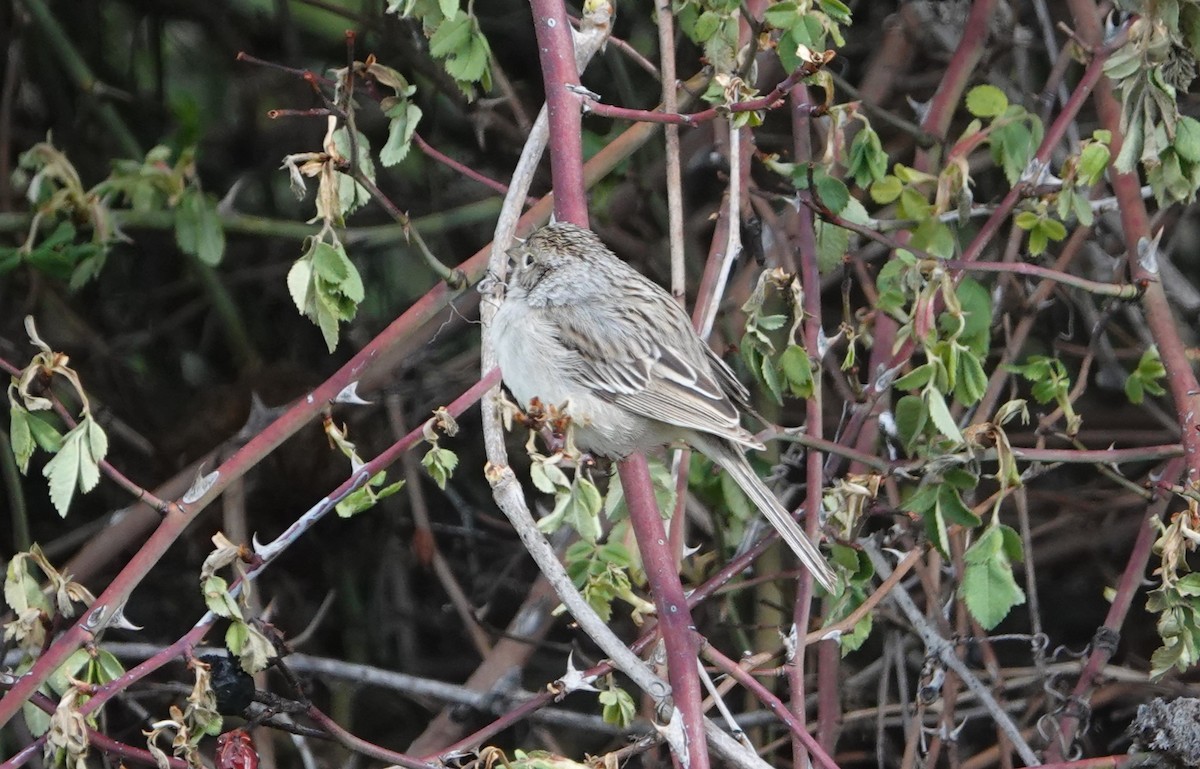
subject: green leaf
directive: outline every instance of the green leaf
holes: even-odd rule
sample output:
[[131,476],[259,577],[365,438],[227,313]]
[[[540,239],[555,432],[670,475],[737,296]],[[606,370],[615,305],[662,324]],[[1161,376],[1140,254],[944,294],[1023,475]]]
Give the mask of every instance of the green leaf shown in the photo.
[[790,344],[779,358],[779,365],[790,390],[793,395],[803,398],[808,398],[812,396],[814,389],[812,362],[804,348],[800,345]]
[[940,494],[938,494],[935,503],[932,508],[924,512],[922,516],[926,529],[927,536],[940,553],[946,558],[950,558],[950,547],[948,529],[940,501]]
[[445,489],[447,480],[451,477],[459,461],[457,455],[451,450],[433,446],[425,455],[422,460],[422,464],[433,479],[441,489]]
[[1111,158],[1111,151],[1106,144],[1098,142],[1089,142],[1082,148],[1077,168],[1077,183],[1087,186],[1092,186],[1101,180]]
[[22,407],[14,404],[10,404],[10,445],[18,468],[22,474],[27,473],[29,463],[35,448],[35,444],[29,424],[30,413]]
[[955,398],[962,406],[972,406],[980,400],[986,391],[988,383],[988,378],[979,359],[975,357],[974,353],[968,351],[958,356],[958,370],[954,392]]
[[358,305],[366,295],[360,275],[339,242],[332,244],[310,238],[304,255],[294,263],[287,276],[289,292],[299,311],[319,326],[331,353],[336,348],[338,324],[355,318]]
[[1125,385],[1125,391],[1131,403],[1142,404],[1146,392],[1157,397],[1166,393],[1165,389],[1160,382],[1166,375],[1166,370],[1161,360],[1156,346],[1151,346],[1144,351],[1135,370],[1127,377]]
[[249,627],[243,622],[232,622],[227,629],[225,636],[225,644],[227,649],[233,654],[238,655],[248,641],[249,633]]
[[702,43],[708,41],[716,34],[717,30],[721,23],[721,17],[712,10],[705,10],[697,19],[693,28],[694,39],[698,42]]
[[969,112],[976,117],[984,118],[995,117],[1004,113],[1008,107],[1008,100],[1004,92],[994,86],[985,84],[974,87],[968,93],[966,99],[966,105]]
[[1177,123],[1175,139],[1173,145],[1175,152],[1184,160],[1190,163],[1200,163],[1200,121],[1185,115],[1180,117]]
[[964,555],[965,570],[959,592],[972,614],[984,628],[990,630],[1000,623],[1014,606],[1024,603],[1025,595],[1014,579],[1010,561],[1006,554],[1005,535],[998,527],[990,527]]
[[873,201],[881,205],[885,205],[893,202],[900,196],[903,190],[903,185],[900,180],[895,176],[888,175],[874,182],[870,188],[870,193]]
[[602,717],[605,722],[624,729],[632,725],[636,716],[637,710],[635,701],[626,691],[615,685],[608,689],[600,692],[598,699],[602,706]]
[[581,473],[577,471],[574,482],[570,489],[557,495],[555,508],[551,514],[538,521],[538,529],[549,534],[565,524],[576,530],[584,541],[591,543],[596,542],[602,532],[599,514],[603,505],[603,500],[596,486]]
[[906,394],[897,401],[895,411],[897,429],[905,447],[910,453],[915,442],[923,433],[928,417],[928,411],[922,398]]
[[923,388],[930,382],[935,370],[933,363],[925,363],[915,368],[911,371],[895,381],[893,386],[898,390],[905,391]]
[[822,204],[835,214],[840,214],[845,208],[850,198],[850,194],[844,182],[823,172],[814,175],[814,192]]
[[547,494],[554,494],[561,490],[570,489],[571,481],[558,465],[550,462],[542,461],[534,461],[530,468],[531,479],[536,488]]
[[[850,7],[839,0],[818,0],[821,10],[833,20],[839,24],[848,25],[852,22],[852,17]],[[839,46],[844,44],[839,42]]]
[[[270,660],[276,656],[275,647],[263,633],[253,626],[245,626],[244,636],[241,640],[240,649],[236,652],[243,670],[252,675],[265,670]],[[233,652],[233,647],[229,646],[230,651]],[[243,623],[233,623],[238,626]]]
[[472,33],[471,24],[471,17],[466,14],[456,12],[453,16],[448,14],[429,40],[430,52],[434,57],[443,58],[458,53],[468,45]]
[[1037,214],[1031,211],[1020,211],[1014,218],[1014,224],[1019,228],[1026,231],[1032,231],[1038,225],[1040,218]]
[[1054,219],[1049,218],[1045,218],[1040,221],[1039,227],[1046,235],[1048,239],[1057,242],[1063,240],[1066,236],[1067,232],[1065,226],[1060,222]]
[[235,599],[230,595],[227,581],[221,577],[214,575],[206,578],[201,586],[206,606],[215,615],[226,618],[241,619],[242,615],[241,609]]
[[939,488],[938,499],[939,512],[949,524],[956,524],[971,528],[979,526],[983,521],[969,508],[964,504],[958,490],[949,485],[944,485]]
[[942,480],[947,484],[953,488],[961,490],[967,490],[976,488],[979,483],[979,479],[978,475],[962,467],[952,467],[945,470],[942,474]]
[[176,240],[181,250],[198,258],[208,266],[217,266],[223,257],[225,246],[224,229],[217,211],[216,202],[212,201],[197,188],[189,188],[183,195],[176,213]]
[[924,394],[929,413],[930,419],[941,434],[958,444],[964,443],[964,439],[953,419],[946,404],[944,395],[935,388],[929,388]]
[[393,495],[403,488],[405,481],[400,480],[386,486],[381,485],[386,482],[386,471],[381,471],[371,478],[367,484],[348,495],[336,504],[335,511],[340,518],[350,518],[373,507],[381,500]]
[[99,480],[99,463],[105,456],[107,449],[107,440],[101,428],[89,417],[85,418],[65,436],[59,450],[43,469],[43,475],[48,478],[51,500],[61,516],[66,516],[76,488],[84,494],[93,489]]
[[764,20],[773,27],[780,30],[786,30],[790,29],[799,22],[800,16],[797,3],[790,0],[786,0],[769,5],[764,13]]
[[380,161],[386,168],[400,163],[408,154],[415,129],[422,115],[420,108],[414,104],[402,102],[384,114],[390,118],[388,138],[380,153]]
[[1184,576],[1175,582],[1174,588],[1183,596],[1200,596],[1200,572],[1194,572]]
[[96,653],[97,675],[96,682],[102,685],[110,682],[124,675],[125,669],[115,655],[108,651],[103,649],[98,649]]
[[847,162],[847,172],[854,180],[857,186],[864,188],[885,178],[888,164],[888,156],[884,151],[878,135],[871,126],[867,125],[861,128],[852,141]]
[[[845,256],[849,249],[850,237],[850,231],[819,219],[815,223],[815,234],[817,249],[817,261],[819,272],[823,275],[827,274],[842,264]],[[857,201],[852,200],[849,205],[857,205]]]
[[923,516],[932,511],[936,506],[939,493],[939,487],[937,483],[927,479],[907,498],[901,504],[902,509],[917,515]]
[[964,278],[954,290],[962,309],[964,323],[957,339],[960,343],[966,345],[975,356],[981,357],[986,355],[990,347],[990,329],[992,322],[992,301],[990,291],[979,282],[971,278]]
[[[1001,165],[1010,184],[1016,184],[1027,167],[1036,147],[1034,130],[1023,121],[1015,120],[993,129],[989,144],[994,159]],[[1037,133],[1041,134],[1039,120]]]
[[768,331],[778,330],[783,327],[787,320],[787,316],[780,314],[774,314],[772,315],[764,315],[757,318],[756,324],[758,328]]
[[777,373],[774,363],[769,358],[763,357],[760,369],[761,379],[771,393],[777,403],[782,404],[782,384]]

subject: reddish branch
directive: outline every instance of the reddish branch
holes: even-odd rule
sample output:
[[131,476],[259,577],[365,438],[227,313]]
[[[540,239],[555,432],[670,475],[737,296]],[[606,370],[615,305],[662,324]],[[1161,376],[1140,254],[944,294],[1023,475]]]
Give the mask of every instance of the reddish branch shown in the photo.
[[705,644],[701,651],[703,656],[746,688],[786,725],[796,740],[800,742],[813,758],[815,763],[823,769],[839,769],[837,765],[828,753],[807,731],[804,721],[795,715],[773,694],[747,671],[732,660],[710,645]]
[[555,195],[555,215],[558,220],[588,227],[588,219],[583,178],[582,124],[578,97],[575,92],[579,84],[572,33],[562,0],[530,0],[544,83],[550,134],[549,148]]
[[641,479],[650,477],[645,455],[637,453],[619,463],[619,472],[643,566],[655,604],[659,630],[664,642],[668,676],[675,705],[683,722],[689,754],[685,765],[694,769],[706,769],[709,764],[703,728],[702,692],[697,669],[698,648],[694,634],[695,626],[679,576],[678,566],[664,529],[662,518],[652,487]]
[[[400,456],[424,439],[423,426],[419,426],[361,467],[288,529],[276,542],[283,543],[275,547],[272,558],[305,533],[343,499],[366,484],[370,479],[396,462]],[[96,689],[94,695],[80,709],[84,716],[93,713],[114,696],[170,661],[186,654],[201,641],[218,618],[210,615],[178,640],[117,678]],[[448,405],[445,410],[457,418],[499,382],[499,371],[493,370]],[[387,760],[409,767],[421,767],[422,763],[405,755],[391,751],[384,751]],[[340,741],[361,750],[361,741],[338,729],[329,731]],[[33,756],[23,753],[2,765],[4,769],[14,769]],[[269,565],[269,561],[262,561],[248,572],[246,579],[253,579]],[[92,607],[99,606],[104,595],[113,590],[111,585]],[[381,749],[373,748],[372,756],[379,758]],[[3,700],[8,701],[14,696],[15,688]],[[39,666],[50,651],[38,659]],[[31,679],[27,675],[17,686]],[[44,736],[35,741],[38,745],[45,740]],[[51,649],[63,643],[61,638]]]
[[[1130,610],[1134,596],[1141,585],[1157,534],[1152,522],[1163,514],[1174,495],[1165,494],[1147,508],[1144,518],[1104,623],[1094,636],[1088,658],[1058,724],[1060,738],[1052,741],[1046,751],[1046,757],[1052,762],[1061,760],[1065,748],[1074,741],[1080,721],[1080,713],[1096,678],[1108,663],[1116,650],[1122,628]],[[1163,480],[1169,483],[1182,474],[1184,466],[1182,458],[1169,461],[1164,471]]]
[[[605,117],[638,121],[692,126],[737,113],[776,109],[784,104],[791,89],[823,67],[829,59],[807,64],[798,68],[766,95],[758,98],[707,109],[693,113],[674,113],[662,111],[627,108],[605,104],[594,99],[583,103],[584,111]],[[814,114],[821,112],[824,108],[818,106],[810,108]]]
[[[1145,319],[1167,372],[1167,381],[1179,422],[1187,464],[1188,479],[1194,483],[1200,483],[1200,386],[1186,354],[1185,346],[1179,335],[1177,323],[1158,274],[1141,261],[1142,249],[1154,242],[1136,171],[1120,174],[1113,168],[1109,174],[1113,190],[1118,200],[1129,270],[1135,281],[1145,286],[1142,303]],[[1094,101],[1102,124],[1112,135],[1111,149],[1114,157],[1118,156],[1125,138],[1120,130],[1121,105],[1113,92],[1111,81],[1105,76],[1096,85]],[[1087,43],[1097,47],[1103,37],[1096,5],[1090,0],[1072,0],[1069,4],[1074,17],[1078,34]],[[1114,43],[1108,43],[1105,50],[1112,50]]]
[[[814,394],[806,401],[805,434],[819,439],[824,437],[821,362],[820,352],[823,335],[820,269],[817,260],[814,216],[810,209],[797,207],[789,218],[789,228],[794,250],[799,256],[800,280],[803,293],[803,345],[813,365]],[[800,642],[809,626],[814,587],[812,575],[806,571],[799,579],[793,609],[793,624],[798,637],[796,656],[788,670],[793,712],[802,723],[805,715],[805,666],[806,644]],[[818,538],[824,486],[823,454],[810,448],[805,458],[806,483],[805,492],[805,530],[810,539]],[[797,82],[790,93],[794,156],[797,163],[809,163],[812,158],[810,114],[813,106],[806,88]],[[841,715],[839,691],[837,686],[818,686],[818,732],[821,746],[827,750],[832,748],[835,726]],[[819,655],[818,668],[823,679],[829,678],[837,668],[838,660]],[[810,750],[803,739],[793,739],[794,764],[801,767],[807,760],[803,750]],[[837,641],[826,641],[822,645],[831,643],[836,647]]]

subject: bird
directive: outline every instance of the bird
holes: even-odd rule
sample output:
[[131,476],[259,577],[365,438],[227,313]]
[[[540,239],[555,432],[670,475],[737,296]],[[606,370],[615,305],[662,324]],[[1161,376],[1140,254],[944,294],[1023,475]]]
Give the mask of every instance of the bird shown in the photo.
[[725,363],[695,331],[684,309],[668,292],[617,257],[592,230],[560,221],[542,227],[510,248],[505,291],[488,332],[505,385],[523,408],[535,400],[561,408],[570,423],[576,446],[593,454],[619,460],[639,451],[683,441],[703,453],[730,476],[776,529],[801,562],[827,591],[837,592],[834,572],[803,530],[748,464],[743,450],[765,448],[741,423],[741,409],[749,409],[749,392]]

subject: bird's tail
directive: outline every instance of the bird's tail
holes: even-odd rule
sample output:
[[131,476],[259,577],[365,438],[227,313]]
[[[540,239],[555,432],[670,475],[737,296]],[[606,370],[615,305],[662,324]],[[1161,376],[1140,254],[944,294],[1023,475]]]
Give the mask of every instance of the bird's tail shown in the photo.
[[832,569],[798,524],[752,469],[739,448],[722,439],[708,436],[696,436],[701,438],[697,447],[717,463],[722,469],[730,474],[737,484],[765,516],[783,539],[795,553],[802,564],[826,590],[832,593],[836,592],[836,578]]

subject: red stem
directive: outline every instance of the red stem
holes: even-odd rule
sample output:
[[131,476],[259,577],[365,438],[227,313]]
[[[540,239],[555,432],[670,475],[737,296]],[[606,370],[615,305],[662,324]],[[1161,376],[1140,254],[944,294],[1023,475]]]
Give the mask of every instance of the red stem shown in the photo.
[[[1157,272],[1149,270],[1140,260],[1139,245],[1152,243],[1150,224],[1136,171],[1122,174],[1110,168],[1111,185],[1118,200],[1129,269],[1134,281],[1146,288],[1141,301],[1145,319],[1167,372],[1167,381],[1179,421],[1189,480],[1200,483],[1200,388],[1178,331],[1178,326]],[[1125,137],[1120,130],[1121,105],[1113,92],[1111,81],[1105,76],[1096,85],[1094,101],[1102,124],[1112,135],[1111,151],[1114,157],[1118,156]],[[1103,39],[1096,7],[1090,0],[1071,0],[1070,5],[1081,39],[1095,46]],[[1121,40],[1106,44],[1106,50],[1111,51]]]
[[655,603],[659,629],[665,644],[668,675],[675,707],[680,711],[689,754],[685,765],[690,769],[708,769],[709,764],[701,704],[703,696],[697,670],[698,647],[694,634],[695,626],[680,579],[675,559],[664,529],[661,515],[652,487],[642,479],[648,479],[648,467],[644,454],[636,453],[619,463],[619,473],[643,565]]
[[570,222],[585,227],[589,225],[584,193],[581,107],[580,99],[570,88],[580,86],[575,59],[572,33],[562,0],[530,0],[544,83],[550,135],[549,145],[555,201],[555,215],[558,221]]
[[583,103],[584,111],[609,118],[690,126],[698,125],[729,114],[774,109],[784,104],[789,90],[805,78],[811,75],[823,65],[806,65],[799,68],[782,81],[767,95],[749,100],[710,108],[693,113],[673,113],[655,110],[645,110],[621,107],[592,100]]
[[747,671],[709,644],[702,649],[703,656],[744,686],[786,725],[797,740],[802,743],[814,760],[815,764],[823,769],[838,769],[838,766],[817,741],[807,732],[804,722],[796,717],[781,701]]

